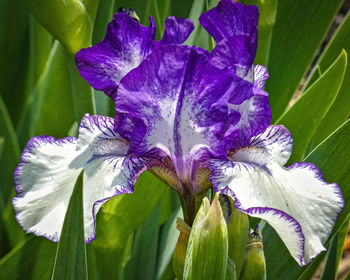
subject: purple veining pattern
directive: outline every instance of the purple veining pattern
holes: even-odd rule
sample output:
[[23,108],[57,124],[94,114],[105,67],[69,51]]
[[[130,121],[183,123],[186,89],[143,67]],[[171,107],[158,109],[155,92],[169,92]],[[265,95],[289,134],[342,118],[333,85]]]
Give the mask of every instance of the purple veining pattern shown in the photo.
[[[245,81],[229,70],[218,69],[208,60],[209,54],[200,48],[176,45],[161,46],[147,57],[140,66],[126,75],[121,81],[116,100],[116,112],[115,129],[124,137],[130,139],[130,154],[141,155],[155,148],[160,149],[167,153],[172,160],[179,176],[188,178],[191,171],[191,165],[199,153],[203,156],[202,150],[204,149],[214,156],[224,156],[237,138],[240,130],[235,126],[242,118],[238,112],[242,103],[258,96],[266,99],[261,114],[269,121],[270,111],[267,105],[267,96],[265,92],[259,96],[262,91],[249,82]],[[132,133],[124,134],[123,122],[128,119],[127,128],[133,127]],[[235,109],[228,109],[228,101],[235,102]],[[256,121],[252,115],[252,119],[245,121],[251,122]]]
[[28,143],[23,153],[19,164],[15,171],[16,197],[12,200],[16,213],[16,217],[21,226],[28,232],[43,236],[54,241],[58,241],[66,212],[75,182],[80,173],[84,168],[84,181],[83,196],[85,240],[90,243],[95,237],[95,216],[103,202],[116,195],[133,192],[133,187],[139,175],[153,164],[154,160],[143,157],[136,158],[127,154],[129,143],[113,131],[114,123],[113,118],[86,115],[82,120],[79,131],[79,138],[68,138],[58,139],[48,136],[33,137]]
[[271,126],[262,134],[253,138],[249,146],[230,153],[229,160],[211,160],[208,166],[211,171],[210,180],[214,185],[215,190],[231,196],[235,199],[235,206],[250,215],[264,219],[274,228],[286,245],[292,256],[302,265],[309,263],[316,255],[325,250],[324,246],[338,216],[345,204],[337,184],[325,182],[321,173],[316,166],[310,163],[296,163],[287,168],[283,167],[291,154],[292,140],[289,131],[282,126]]
[[265,87],[265,81],[269,78],[269,74],[268,73],[267,68],[261,65],[256,65],[254,68],[254,84],[258,87],[262,89],[266,88]]
[[250,37],[253,38],[250,40],[257,42],[257,30],[259,14],[258,7],[252,5],[246,6],[240,3],[235,3],[231,0],[221,0],[217,6],[206,12],[201,15],[199,20],[201,24],[215,40],[217,43],[224,39],[232,36],[239,35]]
[[154,48],[166,44],[181,44],[185,41],[192,31],[194,27],[192,22],[188,19],[182,19],[174,17],[168,18],[165,23],[165,31],[163,37],[159,42],[155,41],[156,26],[152,17],[150,17],[150,25],[146,27],[142,25],[125,13],[121,12],[116,14],[113,21],[109,23],[104,40],[94,46],[79,51],[76,56],[76,62],[79,72],[88,83],[97,90],[103,91],[114,100],[118,87],[119,83],[123,76],[136,67],[152,52]]

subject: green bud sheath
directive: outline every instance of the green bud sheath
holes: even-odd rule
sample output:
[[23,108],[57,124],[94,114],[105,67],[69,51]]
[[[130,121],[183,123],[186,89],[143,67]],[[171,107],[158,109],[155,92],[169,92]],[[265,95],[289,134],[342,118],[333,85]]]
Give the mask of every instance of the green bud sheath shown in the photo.
[[218,198],[220,196],[217,194],[210,206],[209,200],[205,197],[194,221],[189,239],[186,255],[184,270],[183,279],[190,280],[204,279],[209,280],[213,279],[218,280],[225,279],[227,265],[228,251],[228,241],[226,224]]
[[236,271],[237,279],[240,274],[244,263],[249,233],[249,221],[248,216],[244,213],[238,210],[234,206],[234,202],[232,198],[224,195],[220,195],[220,201],[223,211],[225,219],[227,223],[228,235],[228,239],[229,245],[228,254],[232,261],[234,262]]
[[189,237],[190,235],[191,229],[182,219],[178,218],[177,219],[177,228],[180,232],[180,233],[174,253],[173,258],[173,268],[176,279],[180,280],[183,279],[183,275],[185,260]]
[[98,1],[88,0],[81,1],[73,0],[56,0],[52,1],[42,0],[25,0],[30,10],[41,24],[65,46],[69,53],[74,54],[82,48],[90,46],[94,18],[96,13],[97,5]]
[[250,236],[249,234],[249,239],[247,247],[246,254],[245,263],[241,275],[240,280],[263,280],[265,276],[266,266],[263,248],[261,232],[259,230],[258,225],[255,230],[252,230]]
[[227,267],[226,271],[226,275],[225,279],[228,280],[235,280],[237,279],[236,274],[236,267],[234,263],[230,257],[228,257]]

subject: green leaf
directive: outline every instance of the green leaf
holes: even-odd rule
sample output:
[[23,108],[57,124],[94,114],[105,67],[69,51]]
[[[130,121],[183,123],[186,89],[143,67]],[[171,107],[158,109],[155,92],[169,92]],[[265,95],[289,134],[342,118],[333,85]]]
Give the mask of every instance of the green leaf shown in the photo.
[[83,202],[83,176],[84,172],[82,171],[77,180],[69,204],[66,214],[61,234],[61,238],[57,248],[57,252],[53,271],[51,279],[87,279],[87,267],[86,252],[84,234],[84,225]]
[[336,267],[338,268],[340,261],[342,257],[344,248],[344,244],[346,239],[349,227],[350,219],[350,214],[347,219],[339,230],[337,234],[338,234],[338,243],[336,261]]
[[4,142],[5,138],[4,137],[0,137],[0,160],[2,157],[4,146],[5,143]]
[[3,152],[2,157],[0,163],[1,176],[0,185],[0,213],[4,213],[3,212],[10,198],[11,193],[14,187],[13,178],[13,172],[19,160],[20,150],[16,134],[13,127],[11,120],[6,107],[4,103],[1,94],[0,96],[0,136],[4,137],[5,141],[3,145]]
[[51,35],[47,31],[34,17],[33,15],[30,15],[29,20],[30,44],[29,63],[28,68],[27,83],[27,87],[25,97],[31,94],[33,89],[38,81],[41,75],[44,70],[50,53],[51,45],[53,40]]
[[95,106],[95,102],[92,87],[83,79],[78,70],[76,66],[74,56],[67,53],[67,61],[69,73],[71,89],[76,120],[79,124],[82,118],[86,113],[95,114],[96,110]]
[[0,279],[4,279],[19,280],[23,279],[42,280],[50,279],[50,277],[54,260],[57,243],[51,242],[41,237],[35,237],[31,235],[19,244],[8,254],[0,260]]
[[[307,156],[304,162],[312,162],[321,170],[326,182],[335,182],[340,186],[345,202],[345,206],[338,218],[331,234],[329,240],[337,233],[350,213],[350,161],[347,159],[350,152],[350,147],[348,143],[350,142],[350,121],[347,121]],[[273,229],[269,226],[265,226],[263,230],[264,244],[264,248],[267,265],[267,279],[271,280],[278,279],[296,279],[306,270],[316,262],[320,261],[319,259],[324,257],[323,253],[316,257],[314,261],[307,266],[300,267],[292,258],[284,245]]]
[[176,217],[182,217],[182,210],[179,206],[178,210],[177,208],[161,228],[160,238],[159,255],[157,265],[157,270],[156,279],[161,280],[167,269],[171,261],[176,244],[179,236],[179,232],[176,227]]
[[[318,145],[322,141],[330,134],[347,119],[350,113],[350,100],[349,96],[350,86],[350,65],[348,63],[343,82],[336,99],[324,118],[321,122],[319,128],[314,136],[314,147]],[[338,29],[320,58],[318,67],[322,73],[328,67],[336,57],[339,52],[344,48],[348,54],[350,51],[350,46],[349,42],[350,34],[350,13],[348,13],[341,25]],[[317,75],[316,70],[313,76]]]
[[257,5],[259,9],[258,40],[258,46],[257,53],[255,59],[255,64],[259,64],[267,66],[270,55],[271,41],[274,27],[276,19],[277,8],[278,4],[278,0],[270,0],[266,1],[262,0],[246,0],[241,2],[245,4],[252,4]]
[[39,134],[51,135],[57,137],[64,137],[74,121],[73,108],[73,103],[71,94],[70,79],[67,66],[65,51],[62,45],[56,40],[52,47],[45,69],[31,95],[27,100],[25,110],[22,114],[17,130],[20,137],[22,146],[32,137]]
[[266,86],[266,90],[269,94],[270,98],[270,103],[273,114],[272,116],[274,121],[279,118],[286,108],[288,103],[308,70],[317,51],[343,0],[336,0],[332,1],[324,0],[312,0],[308,1],[298,0],[293,1],[279,1],[275,25],[271,42],[271,47],[268,68],[270,76]]
[[160,210],[161,209],[160,204],[158,204],[153,210],[150,216],[146,218],[139,228],[137,230],[135,235],[133,247],[134,247],[131,258],[127,264],[125,268],[125,272],[124,279],[128,279],[153,280],[155,279],[157,256],[158,248],[159,228]]
[[316,256],[318,257],[311,262],[297,279],[300,280],[308,280],[312,279],[312,278],[320,266],[326,254],[326,252],[325,251]]
[[0,51],[1,55],[0,64],[0,93],[8,110],[14,126],[16,125],[25,100],[27,91],[26,91],[28,71],[28,63],[30,58],[29,54],[30,46],[28,33],[29,35],[28,13],[26,8],[21,1],[3,0],[0,3],[0,16],[1,20],[0,29]]
[[338,235],[336,234],[332,239],[327,253],[325,266],[324,267],[322,275],[320,279],[321,280],[337,279],[336,278],[336,274],[337,270],[336,263],[337,252],[338,240]]
[[293,152],[289,161],[289,163],[302,160],[306,153],[309,143],[321,121],[331,106],[336,97],[341,85],[344,75],[346,67],[347,59],[346,53],[343,50],[334,63],[329,68],[304,94],[292,107],[277,120],[277,123],[285,125],[290,131],[293,137]]
[[158,204],[164,193],[167,187],[163,182],[148,172],[144,172],[140,177],[135,186],[134,194],[124,194],[113,198],[101,207],[97,219],[97,239],[90,245],[95,248],[96,258],[97,272],[101,279],[121,279],[123,268],[124,252],[126,248],[128,239],[131,233],[133,233],[150,214],[154,207]]
[[192,45],[197,41],[197,38],[200,31],[200,30],[204,28],[199,24],[199,18],[201,14],[203,11],[205,4],[205,0],[194,0],[192,6],[191,11],[190,9],[189,19],[191,19],[194,24],[195,28],[191,35],[189,37],[186,41],[185,44]]
[[103,0],[105,1],[100,1],[97,12],[96,19],[93,31],[93,41],[92,39],[93,44],[96,44],[103,40],[104,37],[106,32],[107,25],[113,18],[114,8],[115,4],[115,0]]
[[[38,0],[24,0],[39,22],[66,47],[69,53],[74,54],[82,48],[90,46],[92,33],[93,19],[89,13],[96,9],[94,1],[58,0],[54,1]],[[85,6],[83,2],[87,2],[88,6]]]

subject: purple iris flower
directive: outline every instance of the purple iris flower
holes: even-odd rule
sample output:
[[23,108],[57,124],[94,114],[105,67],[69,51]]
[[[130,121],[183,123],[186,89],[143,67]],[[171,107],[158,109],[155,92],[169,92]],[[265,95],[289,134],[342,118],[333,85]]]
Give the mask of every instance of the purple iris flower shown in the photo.
[[148,169],[179,193],[187,223],[192,224],[196,211],[196,205],[211,187],[217,192],[231,196],[235,202],[235,207],[251,216],[265,219],[277,232],[292,255],[300,265],[305,265],[321,251],[344,204],[339,187],[324,181],[321,173],[312,163],[296,163],[284,168],[292,149],[292,137],[284,126],[270,126],[271,112],[264,87],[268,74],[265,67],[253,64],[257,46],[258,9],[254,6],[247,6],[228,0],[222,0],[216,7],[201,15],[200,23],[216,41],[216,47],[211,53],[198,47],[182,45],[194,28],[190,20],[171,17],[166,20],[164,35],[160,41],[155,41],[155,26],[152,16],[148,27],[143,26],[125,13],[117,13],[108,27],[104,40],[95,46],[81,50],[75,57],[80,74],[96,89],[103,91],[116,102],[116,118],[86,115],[81,121],[78,138],[69,137],[57,140],[49,136],[34,137],[28,142],[15,173],[16,195],[13,201],[17,219],[26,231],[58,241],[71,195],[77,178],[81,171],[85,169],[83,195],[85,240],[89,242],[95,238],[95,217],[101,205],[111,197],[124,193],[131,193],[140,174]]

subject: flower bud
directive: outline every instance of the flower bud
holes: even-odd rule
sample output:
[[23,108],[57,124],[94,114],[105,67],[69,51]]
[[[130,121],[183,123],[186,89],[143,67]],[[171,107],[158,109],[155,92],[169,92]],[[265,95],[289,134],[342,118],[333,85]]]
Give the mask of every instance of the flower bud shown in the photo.
[[237,279],[236,274],[236,267],[234,263],[230,257],[228,257],[227,267],[226,271],[226,275],[225,280],[235,280]]
[[183,279],[183,275],[185,260],[189,237],[190,235],[191,229],[181,218],[177,218],[177,228],[180,232],[177,243],[174,253],[173,258],[173,267],[174,273],[177,279]]
[[259,280],[263,280],[265,277],[266,266],[263,248],[261,232],[259,229],[258,224],[255,229],[250,232],[247,246],[245,262],[241,273],[240,280],[252,280],[250,279]]
[[83,47],[88,47],[90,44],[92,32],[93,18],[96,12],[97,2],[93,0],[78,1],[74,0],[65,0],[67,1],[59,0],[52,1],[42,0],[26,0],[31,11],[39,22],[55,37],[64,45],[69,52],[73,54]]
[[220,194],[216,194],[211,206],[209,200],[205,197],[194,221],[189,239],[186,255],[183,279],[225,279],[228,253],[228,244],[227,229],[226,225],[218,198]]
[[220,195],[220,201],[223,211],[225,219],[227,224],[228,234],[228,239],[229,245],[228,254],[231,259],[234,263],[237,276],[238,279],[244,262],[246,252],[246,248],[248,240],[249,230],[249,221],[248,216],[244,213],[238,210],[234,206],[234,202],[232,198],[228,196],[224,195]]

